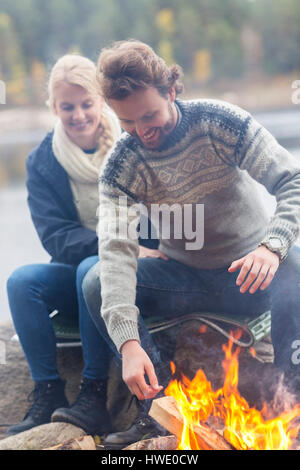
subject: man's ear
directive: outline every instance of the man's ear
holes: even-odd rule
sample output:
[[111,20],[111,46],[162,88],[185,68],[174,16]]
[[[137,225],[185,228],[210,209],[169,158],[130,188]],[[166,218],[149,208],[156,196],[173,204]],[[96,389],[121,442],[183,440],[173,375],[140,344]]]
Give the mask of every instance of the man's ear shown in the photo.
[[173,102],[174,102],[176,98],[176,93],[174,84],[170,89],[168,93],[169,97],[172,103]]

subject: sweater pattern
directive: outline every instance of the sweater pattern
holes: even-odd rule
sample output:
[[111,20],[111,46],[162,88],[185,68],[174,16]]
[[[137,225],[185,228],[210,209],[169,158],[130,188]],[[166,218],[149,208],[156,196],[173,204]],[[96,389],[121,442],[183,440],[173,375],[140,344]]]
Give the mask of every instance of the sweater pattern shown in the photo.
[[181,124],[166,139],[162,146],[157,150],[145,150],[136,139],[126,133],[119,141],[100,178],[100,182],[105,185],[105,193],[112,198],[114,193],[109,191],[108,187],[117,187],[134,201],[147,203],[170,202],[175,201],[183,204],[188,201],[194,203],[201,202],[201,198],[234,182],[238,176],[237,161],[250,120],[248,116],[244,116],[228,106],[221,106],[213,102],[191,102],[187,103],[179,101],[177,102],[182,114]]

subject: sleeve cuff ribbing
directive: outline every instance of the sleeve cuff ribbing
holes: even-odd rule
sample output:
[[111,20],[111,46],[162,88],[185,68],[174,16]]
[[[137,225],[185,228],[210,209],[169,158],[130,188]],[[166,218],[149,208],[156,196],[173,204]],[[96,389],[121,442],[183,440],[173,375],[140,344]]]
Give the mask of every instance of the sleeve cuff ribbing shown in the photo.
[[282,257],[285,258],[290,248],[295,241],[298,235],[294,228],[290,224],[286,223],[277,222],[277,223],[273,220],[267,230],[265,238],[279,238],[282,242],[283,246],[282,251]]
[[138,323],[134,321],[129,320],[125,320],[118,323],[110,333],[110,336],[116,347],[119,352],[123,344],[127,341],[132,340],[136,340],[140,343],[140,339],[138,329]]

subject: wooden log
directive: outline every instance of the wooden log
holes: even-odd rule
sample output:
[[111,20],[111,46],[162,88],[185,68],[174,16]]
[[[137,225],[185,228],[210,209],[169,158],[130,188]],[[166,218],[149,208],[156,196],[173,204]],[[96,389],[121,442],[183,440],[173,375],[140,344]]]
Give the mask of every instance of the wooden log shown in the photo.
[[85,436],[79,437],[75,439],[71,439],[65,442],[52,447],[43,449],[44,450],[96,450],[96,446],[93,437],[88,435],[89,436]]
[[176,436],[172,435],[168,436],[161,436],[154,438],[142,440],[132,444],[124,448],[123,450],[176,450],[178,443]]
[[[183,418],[178,409],[176,401],[173,397],[166,396],[155,400],[153,400],[149,415],[159,423],[163,427],[180,439],[183,427]],[[208,425],[201,424],[193,425],[193,429],[199,448],[203,450],[233,450],[232,446],[216,431]]]

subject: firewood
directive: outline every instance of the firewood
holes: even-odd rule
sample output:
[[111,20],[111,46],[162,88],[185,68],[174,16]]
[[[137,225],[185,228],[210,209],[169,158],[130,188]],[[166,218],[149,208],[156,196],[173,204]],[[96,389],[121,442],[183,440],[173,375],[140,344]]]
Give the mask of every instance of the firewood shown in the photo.
[[176,436],[172,435],[168,436],[161,436],[154,438],[142,440],[132,444],[124,448],[123,450],[176,450],[178,443]]
[[83,436],[75,439],[71,439],[65,442],[49,448],[43,449],[46,450],[96,450],[96,446],[94,440],[92,436]]
[[[178,409],[176,401],[173,397],[166,396],[155,400],[153,400],[149,415],[159,423],[163,427],[179,439],[181,435],[183,426],[183,418]],[[193,429],[199,448],[203,450],[233,450],[232,446],[216,431],[211,427],[205,424],[197,424],[193,425]]]

